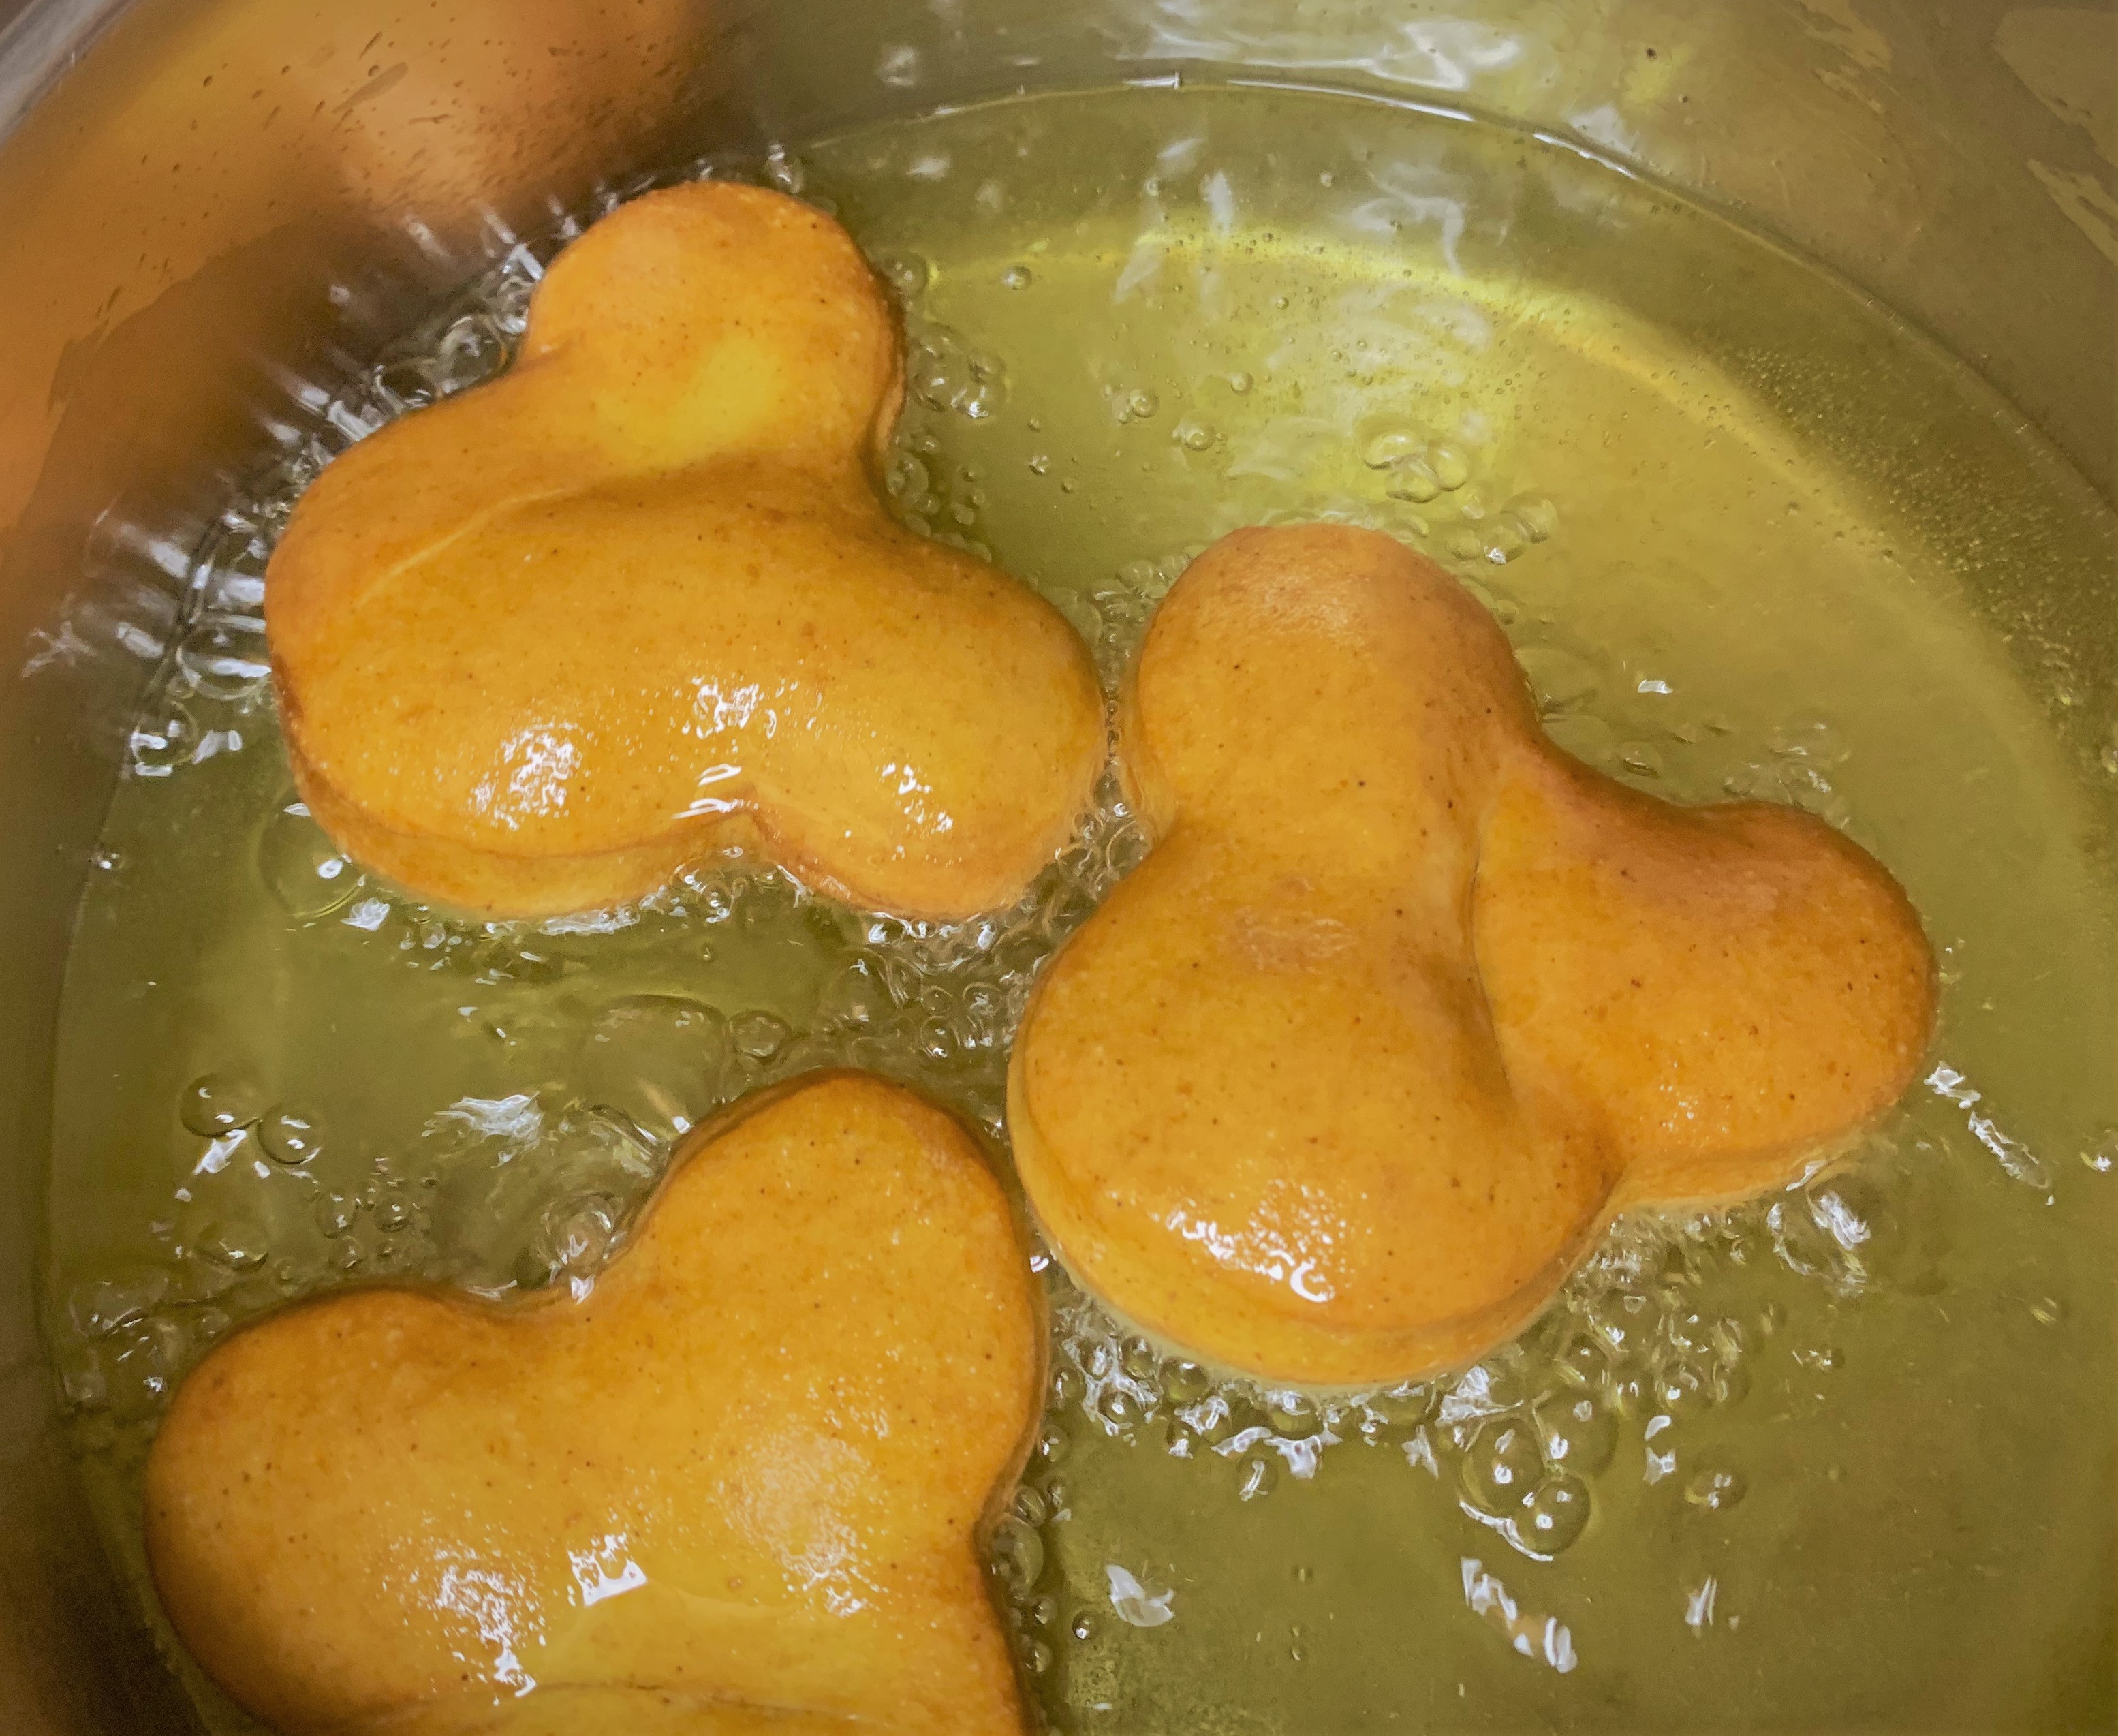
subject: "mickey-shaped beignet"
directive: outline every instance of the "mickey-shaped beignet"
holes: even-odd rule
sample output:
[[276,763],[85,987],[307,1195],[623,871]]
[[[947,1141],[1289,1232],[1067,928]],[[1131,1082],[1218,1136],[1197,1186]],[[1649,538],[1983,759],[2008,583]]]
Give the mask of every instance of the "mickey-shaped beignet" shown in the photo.
[[994,1500],[1019,1471],[1038,1413],[1043,1344],[1041,1304],[1007,1201],[969,1137],[950,1118],[895,1086],[838,1073],[763,1096],[691,1137],[636,1238],[578,1302],[566,1293],[504,1306],[430,1290],[365,1288],[297,1305],[231,1337],[183,1382],[154,1445],[145,1478],[148,1559],[175,1628],[206,1669],[247,1710],[281,1731],[423,1736],[565,1731],[580,1736],[841,1729],[1018,1736],[1024,1725],[1005,1632],[987,1595],[978,1536]]
[[1338,1386],[1407,1378],[1470,1359],[1528,1322],[1620,1206],[1725,1198],[1788,1180],[1822,1145],[1884,1109],[1911,1079],[1934,1018],[1932,963],[1915,913],[1885,870],[1826,826],[1795,811],[1749,803],[1687,811],[1631,793],[1567,757],[1542,737],[1521,674],[1497,626],[1448,576],[1385,536],[1343,527],[1238,531],[1200,558],[1159,605],[1134,669],[1121,724],[1121,766],[1154,849],[1046,968],[1021,1023],[1010,1074],[1010,1129],[1020,1176],[1043,1225],[1083,1283],[1135,1323],[1209,1359],[1279,1382]]
[[559,257],[534,295],[520,359],[500,378],[390,425],[334,461],[303,497],[268,569],[266,619],[288,746],[302,797],[348,853],[423,897],[491,914],[535,916],[586,910],[645,894],[703,849],[741,845],[775,860],[814,887],[868,907],[946,919],[1010,902],[1064,842],[1085,803],[1105,752],[1102,697],[1087,651],[1054,609],[992,567],[902,529],[886,515],[872,473],[901,399],[901,344],[886,297],[846,233],[800,201],[747,186],[705,182],[646,195],[599,222]]

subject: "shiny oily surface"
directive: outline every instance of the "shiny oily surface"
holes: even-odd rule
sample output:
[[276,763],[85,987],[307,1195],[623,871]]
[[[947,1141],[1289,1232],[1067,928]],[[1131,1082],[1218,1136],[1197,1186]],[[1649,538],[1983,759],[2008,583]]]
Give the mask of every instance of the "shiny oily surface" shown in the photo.
[[1638,793],[1552,748],[1505,635],[1454,577],[1379,531],[1320,523],[1238,530],[1201,553],[1159,602],[1123,689],[1117,770],[1152,850],[1043,971],[1015,1034],[1006,1118],[1017,1173],[1036,1218],[1073,1278],[1120,1317],[1205,1360],[1274,1383],[1344,1387],[1431,1377],[1504,1345],[1542,1309],[1621,1208],[1727,1204],[1784,1187],[1901,1099],[1932,1037],[1935,967],[1917,916],[1886,870],[1821,820],[1783,803],[1688,808]]
[[510,1728],[525,1696],[554,1701],[565,1729],[629,1736],[652,1714],[714,1732],[779,1719],[787,1732],[864,1727],[914,1735],[1018,1736],[1024,1722],[1006,1633],[988,1591],[980,1535],[995,1502],[1010,1493],[1040,1405],[1043,1321],[1018,1225],[983,1153],[961,1124],[913,1095],[861,1074],[835,1072],[756,1095],[687,1138],[624,1259],[579,1297],[557,1288],[506,1304],[417,1288],[361,1286],[282,1311],[224,1340],[179,1388],[146,1466],[146,1536],[154,1580],[179,1632],[219,1682],[259,1715],[292,1732],[388,1731],[446,1736]]
[[534,294],[515,363],[490,385],[431,407],[348,451],[301,500],[266,574],[266,639],[297,789],[338,846],[412,895],[487,917],[561,916],[648,895],[696,856],[738,845],[840,897],[903,913],[955,919],[1017,899],[1084,812],[1103,751],[1102,700],[1088,655],[1057,611],[991,567],[895,524],[875,486],[875,457],[901,397],[902,350],[894,308],[851,238],[817,211],[775,190],[708,180],[660,189],[612,213],[566,251]]
[[[982,108],[784,152],[747,170],[829,200],[906,300],[915,344],[890,486],[906,522],[987,549],[1075,621],[1113,682],[1154,600],[1205,543],[1244,522],[1331,514],[1392,530],[1446,562],[1503,621],[1561,745],[1621,778],[1681,799],[1791,799],[1845,827],[1902,878],[1937,944],[1945,993],[1932,1066],[1857,1162],[1738,1212],[1627,1221],[1519,1344],[1450,1381],[1328,1400],[1225,1381],[1117,1331],[1047,1264],[1055,1326],[1048,1414],[994,1562],[1032,1691],[1061,1730],[1354,1732],[1402,1728],[2065,1728],[2110,1720],[2111,1311],[2118,1198],[2111,834],[2118,774],[2108,514],[1949,363],[1773,248],[1607,169],[1509,132],[1314,95],[1126,90]],[[169,1382],[233,1320],[346,1277],[424,1271],[488,1288],[590,1280],[682,1127],[753,1082],[847,1061],[920,1081],[998,1137],[1007,1039],[1036,965],[1141,854],[1140,832],[1112,800],[1018,910],[942,930],[850,914],[734,862],[703,863],[642,909],[547,928],[451,923],[366,885],[294,810],[252,634],[263,550],[319,458],[401,405],[497,364],[545,247],[530,243],[506,271],[351,387],[322,381],[288,454],[200,553],[192,617],[139,723],[81,918],[64,1007],[52,1190],[49,1319],[82,1456],[113,1550],[137,1568],[137,1462]],[[244,1725],[188,1674],[217,1728]]]

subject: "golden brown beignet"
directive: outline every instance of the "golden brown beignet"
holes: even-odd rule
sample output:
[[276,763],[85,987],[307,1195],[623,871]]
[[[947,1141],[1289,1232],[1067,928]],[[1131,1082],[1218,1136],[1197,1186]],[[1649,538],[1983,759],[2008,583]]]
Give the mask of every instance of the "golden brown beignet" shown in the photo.
[[1151,622],[1125,701],[1121,763],[1155,848],[1045,970],[1020,1029],[1010,1076],[1010,1126],[1018,1168],[1040,1220],[1082,1282],[1135,1322],[1205,1358],[1276,1381],[1335,1386],[1407,1378],[1470,1359],[1527,1322],[1622,1205],[1724,1198],[1789,1180],[1822,1143],[1860,1126],[1902,1093],[1929,1039],[1935,1000],[1931,956],[1914,911],[1886,871],[1825,825],[1799,812],[1751,803],[1686,810],[1632,793],[1559,752],[1541,734],[1524,679],[1497,626],[1445,573],[1380,534],[1316,526],[1239,531],[1209,549],[1174,586]]
[[500,378],[389,426],[337,458],[303,497],[268,569],[266,620],[296,783],[315,817],[350,854],[423,897],[491,914],[536,916],[583,910],[645,894],[702,849],[738,845],[762,853],[816,887],[864,905],[944,919],[1009,903],[1066,840],[1104,757],[1103,700],[1087,651],[1054,609],[991,566],[898,526],[885,512],[871,471],[901,400],[899,335],[878,281],[840,227],[793,198],[738,184],[701,183],[647,195],[602,220],[560,256],[534,295],[520,359]]
[[839,1729],[1016,1736],[1024,1725],[1005,1632],[987,1597],[977,1535],[993,1501],[1019,1470],[1038,1410],[1043,1341],[1041,1303],[1008,1202],[970,1138],[951,1118],[899,1087],[842,1073],[765,1095],[693,1136],[636,1238],[579,1303],[563,1293],[506,1306],[423,1289],[366,1288],[297,1305],[233,1336],[183,1382],[154,1445],[145,1480],[149,1562],[175,1627],[209,1674],[252,1712],[287,1733],[717,1733]]

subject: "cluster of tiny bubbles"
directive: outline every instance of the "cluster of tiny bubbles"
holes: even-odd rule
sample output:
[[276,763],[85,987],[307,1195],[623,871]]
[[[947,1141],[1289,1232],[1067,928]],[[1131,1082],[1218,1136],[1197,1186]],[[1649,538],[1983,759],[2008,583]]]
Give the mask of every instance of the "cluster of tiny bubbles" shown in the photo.
[[1106,581],[1085,590],[1057,586],[1045,593],[1091,649],[1108,692],[1117,692],[1156,606],[1207,545],[1197,543],[1155,559],[1141,559],[1125,563]]
[[1113,778],[1104,778],[1094,805],[1068,845],[1010,910],[961,922],[937,924],[872,912],[847,916],[850,946],[820,994],[811,1028],[798,1045],[836,1062],[902,1077],[959,1105],[997,1143],[1004,1137],[1002,1114],[1007,1051],[1038,968],[1146,854],[1146,840]]
[[1472,412],[1450,433],[1396,420],[1367,429],[1361,438],[1361,461],[1379,477],[1385,498],[1409,507],[1404,521],[1410,530],[1463,567],[1506,566],[1531,547],[1550,540],[1558,530],[1558,508],[1547,497],[1533,491],[1510,491],[1491,473],[1492,433],[1484,419]]
[[56,1359],[77,1444],[88,1451],[131,1456],[142,1451],[177,1382],[234,1324],[346,1280],[440,1275],[428,1208],[415,1178],[384,1159],[328,1180],[328,1132],[319,1116],[301,1104],[276,1100],[252,1071],[230,1067],[191,1081],[180,1092],[176,1118],[203,1146],[164,1215],[149,1226],[160,1257],[76,1285],[57,1324]]
[[971,535],[986,502],[983,471],[974,463],[962,463],[951,469],[941,461],[941,442],[928,430],[901,431],[886,460],[884,475],[886,491],[900,521],[915,532],[985,559],[991,559],[990,547]]
[[938,322],[923,320],[912,322],[906,365],[907,392],[915,401],[936,412],[951,412],[975,421],[992,418],[1005,403],[1006,390],[1006,372],[999,358]]
[[[783,873],[731,852],[696,863],[639,905],[562,923],[493,924],[446,918],[363,881],[349,939],[488,987],[559,981],[597,933],[662,920],[715,934],[732,928],[779,933],[797,923],[836,961],[806,1022],[761,1007],[730,1012],[680,993],[637,993],[605,1002],[582,1021],[561,1095],[550,1087],[454,1102],[429,1115],[409,1150],[395,1155],[332,1155],[328,1128],[310,1108],[280,1099],[253,1068],[232,1064],[192,1078],[179,1094],[175,1119],[195,1144],[167,1218],[153,1226],[164,1263],[80,1285],[61,1324],[61,1386],[89,1451],[143,1442],[176,1380],[231,1324],[335,1284],[377,1278],[442,1282],[493,1297],[564,1284],[580,1294],[620,1249],[680,1140],[719,1109],[755,1090],[825,1067],[855,1067],[897,1078],[952,1104],[1001,1146],[1006,1052],[1036,969],[1145,854],[1145,841],[1115,783],[1108,778],[1074,840],[1011,909],[960,923],[927,923],[853,910],[812,896]],[[285,803],[266,823],[260,871],[314,919],[317,864],[340,859],[298,802]],[[348,867],[321,883],[343,902],[339,881],[359,877]]]
[[[428,1275],[487,1295],[539,1290],[561,1282],[583,1297],[616,1251],[665,1169],[669,1149],[617,1107],[575,1102],[553,1113],[534,1092],[490,1099],[464,1098],[428,1119],[415,1160],[438,1257]],[[632,1009],[651,1021],[654,1009]]]
[[127,741],[127,770],[133,776],[162,777],[241,748],[263,735],[272,702],[263,609],[267,562],[301,493],[334,456],[408,410],[434,402],[490,377],[507,364],[525,324],[528,303],[550,250],[520,243],[433,318],[387,347],[376,360],[335,394],[305,383],[295,395],[303,413],[298,422],[272,424],[279,454],[254,479],[244,501],[224,512],[203,539],[191,563],[177,629]]
[[149,778],[166,777],[182,768],[213,757],[206,748],[209,738],[221,733],[203,729],[192,708],[163,683],[160,691],[151,694],[133,724],[128,738],[127,769],[131,775]]
[[[1054,1336],[1047,1414],[1017,1510],[997,1570],[1005,1586],[1022,1577],[1022,1525],[1062,1523],[1068,1516],[1063,1460],[1084,1429],[1221,1470],[1242,1502],[1269,1496],[1285,1477],[1307,1481],[1325,1470],[1330,1453],[1350,1443],[1392,1451],[1447,1490],[1464,1514],[1533,1560],[1551,1561],[1575,1544],[1591,1521],[1598,1481],[1620,1474],[1668,1486],[1699,1514],[1723,1513],[1745,1498],[1749,1479],[1741,1467],[1685,1449],[1688,1424],[1745,1400],[1756,1358],[1790,1332],[1788,1308],[1738,1275],[1764,1261],[1829,1308],[1897,1272],[1897,1198],[1913,1159],[1899,1129],[1815,1165],[1797,1183],[1764,1199],[1710,1212],[1625,1215],[1531,1329],[1468,1369],[1361,1392],[1311,1393],[1215,1371],[1124,1326],[1047,1260]],[[1843,1359],[1829,1341],[1787,1343],[1804,1367],[1829,1371]]]
[[1797,807],[1840,828],[1852,818],[1851,805],[1838,784],[1851,751],[1838,728],[1827,719],[1809,715],[1783,720],[1758,738],[1741,735],[1726,715],[1685,706],[1676,700],[1669,683],[1650,674],[1624,677],[1619,660],[1607,649],[1572,642],[1545,616],[1527,622],[1519,604],[1505,593],[1469,578],[1462,582],[1515,637],[1515,655],[1530,685],[1545,734],[1569,753],[1623,782],[1686,801],[1741,798]]
[[261,830],[256,850],[258,877],[275,900],[297,924],[306,924],[324,920],[347,906],[367,882],[312,817],[305,803],[291,796],[277,805]]
[[1848,749],[1836,729],[1826,721],[1813,720],[1774,729],[1767,738],[1767,755],[1734,772],[1726,781],[1725,790],[1731,796],[1796,805],[1837,826],[1845,826],[1851,817],[1850,805],[1832,781],[1832,773],[1847,758]]
[[1158,415],[1162,406],[1159,396],[1151,387],[1143,385],[1105,384],[1102,390],[1113,423],[1121,427],[1135,422],[1147,423]]
[[987,560],[992,558],[990,546],[974,535],[987,499],[985,473],[974,462],[948,463],[936,419],[957,415],[978,423],[994,417],[1006,400],[1006,373],[1001,359],[926,315],[923,302],[931,278],[927,262],[915,252],[895,251],[876,253],[871,262],[888,285],[904,316],[907,334],[906,403],[884,463],[884,488],[894,513],[911,530]]

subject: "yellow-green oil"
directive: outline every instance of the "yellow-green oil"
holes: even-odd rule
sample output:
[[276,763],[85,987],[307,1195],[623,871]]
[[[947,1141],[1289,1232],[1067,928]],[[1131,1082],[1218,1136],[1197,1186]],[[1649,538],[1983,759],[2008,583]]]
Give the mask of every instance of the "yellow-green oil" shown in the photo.
[[[1744,230],[1562,146],[1462,119],[1290,91],[1153,88],[1010,101],[708,167],[795,188],[845,220],[902,299],[912,336],[910,393],[887,480],[909,522],[977,545],[1061,606],[1115,682],[1154,601],[1201,546],[1241,524],[1331,516],[1391,530],[1444,561],[1505,624],[1561,743],[1628,783],[1687,802],[1736,794],[1799,802],[1847,828],[1908,886],[1943,960],[1943,1024],[1923,1084],[1851,1161],[1775,1198],[1709,1218],[1629,1222],[1526,1339],[1459,1377],[1355,1400],[1259,1391],[1124,1338],[1052,1267],[1054,1384],[1040,1447],[995,1546],[995,1586],[1034,1697],[1054,1730],[1196,1733],[1564,1729],[2037,1730],[2105,1727],[2114,1714],[2114,1278],[2118,1278],[2118,628],[2109,512],[1963,369],[1846,289]],[[138,1545],[136,1468],[169,1387],[234,1322],[330,1283],[399,1275],[503,1288],[593,1280],[682,1127],[753,1084],[828,1061],[876,1067],[936,1092],[1003,1146],[1006,1042],[1034,968],[1143,847],[1114,798],[1019,910],[931,931],[812,900],[762,864],[709,861],[641,909],[545,928],[474,925],[422,910],[345,863],[294,803],[257,632],[263,558],[301,484],[349,437],[502,364],[551,238],[530,246],[356,382],[201,549],[189,619],[141,719],[81,912],[62,1007],[50,1197],[48,1318],[84,1467],[107,1538],[153,1620]],[[250,1726],[186,1669],[215,1727]]]

